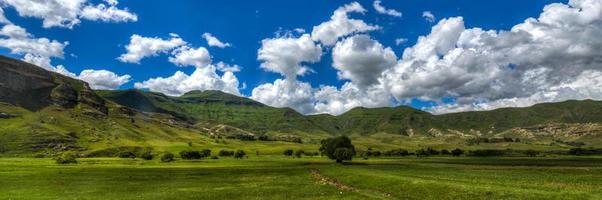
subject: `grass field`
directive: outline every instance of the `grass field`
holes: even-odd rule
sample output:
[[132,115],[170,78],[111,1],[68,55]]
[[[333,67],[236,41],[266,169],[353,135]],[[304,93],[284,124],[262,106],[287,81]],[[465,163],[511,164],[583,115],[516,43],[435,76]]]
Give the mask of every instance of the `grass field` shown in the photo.
[[339,165],[322,158],[306,158],[296,159],[279,156],[252,156],[247,159],[222,158],[217,160],[183,161],[164,163],[134,159],[100,158],[79,159],[79,164],[59,166],[50,159],[18,158],[0,158],[0,199],[602,199],[602,157],[592,157],[489,158],[445,157],[356,160],[346,165]]

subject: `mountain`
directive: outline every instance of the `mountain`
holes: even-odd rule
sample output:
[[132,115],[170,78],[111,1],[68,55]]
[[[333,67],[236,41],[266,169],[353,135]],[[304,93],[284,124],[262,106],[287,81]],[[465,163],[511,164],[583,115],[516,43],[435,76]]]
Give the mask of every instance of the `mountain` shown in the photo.
[[321,139],[334,135],[350,135],[359,147],[375,147],[383,150],[402,147],[417,148],[427,145],[445,148],[464,146],[471,148],[526,148],[553,149],[580,146],[594,146],[602,144],[602,102],[590,100],[574,100],[556,103],[545,103],[523,108],[504,108],[488,111],[477,111],[436,115],[406,106],[387,108],[355,108],[339,116],[325,114],[313,115],[303,115],[290,108],[274,108],[247,98],[218,91],[192,91],[178,97],[169,96],[159,93],[136,90],[92,90],[87,83],[17,60],[0,56],[0,154],[48,154],[68,150],[80,151],[93,155],[114,155],[116,149],[139,149],[151,148],[158,151],[175,151],[187,148],[219,148],[234,149],[241,148],[253,151],[266,151],[279,154],[283,148],[290,148],[295,145],[305,148],[315,148]]

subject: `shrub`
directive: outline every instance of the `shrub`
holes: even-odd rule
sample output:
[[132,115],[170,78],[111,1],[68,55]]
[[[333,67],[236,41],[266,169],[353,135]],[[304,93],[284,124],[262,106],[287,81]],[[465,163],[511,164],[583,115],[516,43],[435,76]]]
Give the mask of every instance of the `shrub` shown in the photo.
[[444,155],[450,155],[451,153],[451,152],[445,149],[443,150],[441,150],[441,154]]
[[121,151],[123,152],[119,152],[118,157],[121,158],[136,158],[136,154],[134,152],[128,151]]
[[471,156],[484,157],[501,156],[505,155],[505,150],[483,149],[485,150],[474,150],[469,152]]
[[234,151],[222,150],[220,150],[218,154],[221,157],[227,157],[232,156],[234,155]]
[[464,151],[458,148],[455,149],[451,151],[452,155],[457,157],[458,156],[462,155],[464,152]]
[[352,158],[355,153],[352,149],[343,147],[341,148],[337,148],[334,153],[333,155],[337,163],[341,163],[346,160],[352,160]]
[[242,150],[237,150],[234,154],[234,158],[241,159],[245,156],[246,156],[246,153]]
[[408,156],[409,154],[409,152],[407,150],[403,149],[393,149],[395,150],[390,150],[385,152],[384,155],[387,156]]
[[540,152],[535,150],[527,150],[523,153],[526,155],[530,157],[533,157],[537,156]]
[[286,156],[292,156],[294,151],[291,149],[287,149],[285,150],[284,150],[283,154]]
[[[355,148],[351,141],[348,137],[344,136],[340,136],[338,137],[326,139],[321,141],[320,151],[329,158],[334,160],[338,163],[340,163],[344,160],[350,160],[356,153]],[[336,154],[336,153],[338,148],[340,153]]]
[[217,156],[211,156],[211,159],[219,159],[219,157]]
[[377,157],[381,156],[383,154],[379,151],[373,151],[372,154],[372,156]]
[[187,160],[197,159],[201,159],[202,157],[200,152],[199,151],[185,150],[179,153],[181,158]]
[[440,153],[440,152],[430,147],[426,149],[427,154],[430,155],[439,155]]
[[164,154],[163,154],[161,158],[161,161],[164,162],[170,162],[174,161],[174,154],[168,152]]
[[153,158],[152,152],[148,151],[144,151],[146,152],[141,153],[139,157],[145,160],[152,160]]
[[70,152],[64,152],[56,158],[56,163],[59,164],[68,164],[77,163],[77,159],[76,161],[77,156],[74,153]]
[[295,157],[300,158],[304,153],[304,151],[302,150],[298,150],[294,153],[295,155]]
[[211,150],[207,149],[205,149],[200,152],[201,156],[201,157],[205,158],[203,157],[210,157],[211,155]]

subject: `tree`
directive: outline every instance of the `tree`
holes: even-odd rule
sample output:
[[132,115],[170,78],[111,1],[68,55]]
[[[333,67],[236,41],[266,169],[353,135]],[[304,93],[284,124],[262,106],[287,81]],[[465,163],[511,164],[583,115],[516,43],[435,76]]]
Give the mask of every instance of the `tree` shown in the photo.
[[199,151],[195,151],[185,150],[179,153],[181,158],[186,160],[197,159],[201,159],[202,157],[201,153]]
[[201,157],[205,158],[203,157],[210,157],[211,155],[211,150],[207,149],[205,149],[200,152],[201,156]]
[[287,149],[282,153],[286,156],[292,156],[293,154],[293,150],[291,149]]
[[523,153],[526,153],[524,154],[530,157],[534,157],[538,155],[539,153],[538,151],[534,150],[527,150]]
[[234,154],[234,158],[241,159],[247,154],[242,150],[237,150]]
[[218,155],[222,157],[226,157],[233,156],[234,155],[234,151],[222,150],[220,150],[218,154]]
[[119,152],[118,157],[121,158],[136,158],[136,154],[130,151],[121,151],[123,152]]
[[458,156],[462,155],[464,152],[464,151],[458,148],[455,149],[451,151],[452,155],[457,157]]
[[444,150],[441,150],[441,154],[444,155],[449,155],[452,153],[446,149],[442,149]]
[[142,153],[141,153],[139,157],[145,160],[152,160],[153,158],[152,152],[150,151],[146,151]]
[[[350,160],[356,153],[355,148],[350,139],[346,136],[338,136],[340,137],[329,138],[321,141],[321,146],[319,150],[330,159],[334,160],[338,163],[341,163],[345,160]],[[338,154],[337,152],[338,149]]]
[[170,162],[174,161],[174,154],[168,152],[164,154],[163,154],[161,158],[161,161],[164,162]]
[[56,163],[59,164],[70,164],[77,163],[76,157],[77,157],[74,153],[70,152],[65,152],[56,158]]
[[346,160],[352,160],[353,155],[355,154],[352,149],[348,148],[337,148],[334,153],[334,156],[337,163],[341,163]]
[[304,153],[304,151],[302,150],[298,150],[294,153],[295,155],[295,157],[300,158],[301,158],[301,157]]

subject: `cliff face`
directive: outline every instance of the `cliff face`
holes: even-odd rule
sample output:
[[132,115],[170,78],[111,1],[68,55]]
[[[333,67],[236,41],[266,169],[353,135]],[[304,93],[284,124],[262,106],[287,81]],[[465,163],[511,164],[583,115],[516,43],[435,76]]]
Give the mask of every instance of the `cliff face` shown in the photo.
[[72,108],[78,105],[84,105],[102,113],[106,114],[107,110],[104,99],[98,96],[85,82],[78,80],[56,73],[45,70],[37,66],[28,63],[3,56],[0,56],[0,102],[8,103],[25,108],[32,111],[39,110],[50,105],[56,105],[68,108]]

